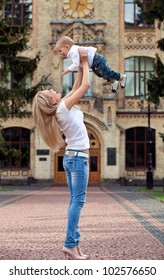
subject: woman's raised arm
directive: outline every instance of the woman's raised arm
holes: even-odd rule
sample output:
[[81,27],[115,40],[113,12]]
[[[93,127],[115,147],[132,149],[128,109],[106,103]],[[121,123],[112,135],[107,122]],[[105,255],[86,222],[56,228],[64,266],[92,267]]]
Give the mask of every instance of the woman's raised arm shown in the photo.
[[[77,103],[83,96],[86,93],[90,86],[90,79],[88,61],[88,53],[84,49],[80,48],[79,49],[80,60],[83,67],[83,69],[81,73],[78,71],[79,76],[75,82],[75,87],[72,88],[76,90],[74,90],[73,93],[69,92],[72,94],[65,98],[65,104],[68,109],[72,109],[70,108]],[[80,84],[81,75],[82,73],[82,80]]]
[[82,80],[83,71],[82,67],[79,67],[78,70],[76,78],[71,91],[65,96],[61,99],[65,99],[72,95],[75,91],[76,90],[80,87]]

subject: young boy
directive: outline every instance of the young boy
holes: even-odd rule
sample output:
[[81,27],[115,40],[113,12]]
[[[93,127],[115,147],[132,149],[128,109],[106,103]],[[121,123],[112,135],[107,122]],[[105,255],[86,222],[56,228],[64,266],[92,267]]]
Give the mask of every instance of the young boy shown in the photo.
[[[112,88],[112,92],[116,92],[119,82],[120,82],[120,87],[125,88],[127,78],[125,74],[122,74],[118,72],[115,72],[108,64],[107,60],[101,55],[97,53],[96,52],[97,49],[93,47],[84,47],[84,49],[86,49],[88,53],[88,60],[89,66],[95,74],[99,77],[101,77],[109,82],[113,81]],[[61,58],[70,58],[72,62],[72,63],[67,69],[62,72],[62,76],[66,75],[67,73],[77,71],[79,66],[81,66],[80,61],[78,49],[80,46],[74,44],[73,40],[69,37],[65,36],[61,36],[63,37],[60,37],[56,44],[55,48]]]

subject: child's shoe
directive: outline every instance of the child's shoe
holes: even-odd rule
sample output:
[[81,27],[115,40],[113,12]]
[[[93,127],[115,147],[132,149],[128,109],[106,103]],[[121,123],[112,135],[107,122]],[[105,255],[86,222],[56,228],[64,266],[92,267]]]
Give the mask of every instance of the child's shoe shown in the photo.
[[117,90],[119,83],[120,82],[116,80],[112,85],[112,91],[114,94]]
[[127,87],[126,86],[127,76],[125,74],[121,74],[120,82],[120,86],[123,88]]

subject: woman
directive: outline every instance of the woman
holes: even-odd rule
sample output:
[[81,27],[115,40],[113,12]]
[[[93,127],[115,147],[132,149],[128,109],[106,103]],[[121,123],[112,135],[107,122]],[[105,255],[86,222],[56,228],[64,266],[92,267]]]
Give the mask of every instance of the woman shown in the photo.
[[76,79],[72,89],[64,98],[61,98],[61,94],[57,93],[53,90],[47,90],[39,91],[35,96],[33,102],[33,115],[37,130],[40,132],[41,136],[48,146],[56,152],[62,147],[64,143],[61,132],[65,135],[65,140],[67,145],[63,161],[63,165],[66,173],[69,191],[70,193],[70,202],[68,210],[67,231],[63,251],[65,255],[72,259],[84,260],[88,257],[82,254],[79,243],[80,243],[80,234],[78,230],[78,226],[81,210],[86,199],[86,191],[88,183],[89,167],[88,168],[89,148],[89,141],[87,131],[83,121],[83,114],[75,105],[90,87],[90,83],[88,61],[88,57],[87,52],[82,49],[79,49],[80,58],[83,68],[79,67]]

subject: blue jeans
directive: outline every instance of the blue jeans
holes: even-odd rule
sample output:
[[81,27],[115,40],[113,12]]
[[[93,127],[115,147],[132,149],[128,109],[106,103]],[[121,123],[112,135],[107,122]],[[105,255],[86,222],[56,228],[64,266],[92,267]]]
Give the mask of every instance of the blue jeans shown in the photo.
[[112,70],[107,61],[104,57],[99,54],[96,53],[94,57],[92,66],[91,68],[93,71],[98,77],[102,77],[104,79],[108,81],[113,80],[120,80],[120,73],[116,72],[113,70]]
[[89,169],[88,158],[79,156],[74,156],[64,155],[63,160],[63,166],[65,170],[67,179],[68,186],[70,194],[70,203],[68,209],[68,215],[67,226],[66,239],[64,245],[65,247],[69,248],[73,248],[77,246],[77,245],[80,241],[80,234],[78,230],[78,226],[80,217],[80,213],[85,201],[86,201],[86,193],[88,182],[89,173]]

